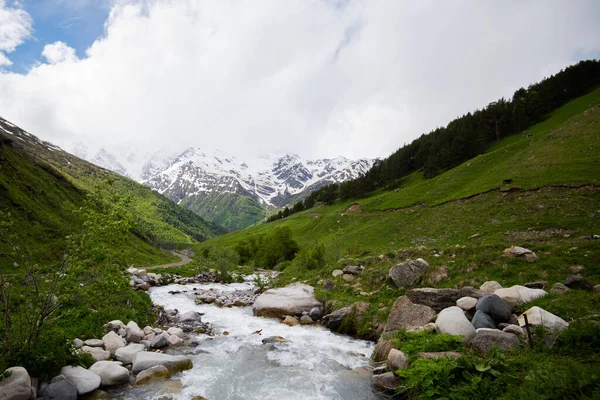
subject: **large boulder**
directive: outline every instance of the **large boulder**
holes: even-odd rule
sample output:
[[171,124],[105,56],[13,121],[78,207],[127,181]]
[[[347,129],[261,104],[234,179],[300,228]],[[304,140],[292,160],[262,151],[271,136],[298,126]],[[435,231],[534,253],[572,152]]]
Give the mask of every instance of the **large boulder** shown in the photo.
[[577,289],[581,290],[592,291],[594,287],[586,278],[580,275],[570,275],[565,279],[564,284],[565,286],[571,289]]
[[107,351],[100,347],[91,347],[83,345],[79,351],[84,352],[90,354],[94,362],[108,360],[112,354],[108,351]]
[[31,385],[31,379],[26,369],[22,367],[13,367],[4,371],[4,378],[0,380],[0,399],[5,400],[26,400],[34,397],[34,391]]
[[109,351],[112,356],[114,356],[117,349],[127,346],[125,340],[112,330],[102,337],[102,340],[104,344],[104,348]]
[[44,400],[77,400],[78,394],[77,389],[72,383],[67,380],[62,376],[60,376],[60,379],[56,380],[56,378],[42,390],[41,390],[40,394]]
[[426,325],[426,324],[432,320],[436,313],[432,308],[424,305],[412,303],[407,296],[401,296],[396,300],[391,309],[389,315],[384,331],[405,330]]
[[310,311],[313,307],[322,307],[322,304],[314,297],[314,287],[300,283],[295,283],[282,288],[270,289],[261,294],[255,301],[252,308],[254,316],[260,316],[274,318],[279,318],[286,315],[294,316],[298,312]]
[[413,303],[426,305],[437,311],[439,311],[456,305],[457,300],[463,297],[468,297],[479,298],[485,295],[486,293],[471,287],[467,287],[460,289],[445,288],[441,289],[431,288],[417,288],[408,290],[406,294]]
[[452,306],[441,311],[436,320],[435,325],[436,331],[442,334],[459,335],[464,337],[463,342],[467,343],[475,336],[476,332],[475,328],[473,326],[465,316],[463,310],[456,306]]
[[395,265],[389,271],[389,276],[398,288],[404,288],[418,284],[425,273],[426,273],[430,265],[424,260],[420,258],[414,260],[410,259]]
[[480,310],[477,310],[474,315],[471,322],[475,329],[484,328],[488,328],[493,329],[497,327],[492,317],[486,313]]
[[561,331],[569,326],[569,324],[561,318],[539,307],[535,306],[529,309],[522,314],[518,318],[519,325],[522,327],[526,326],[524,314],[525,316],[526,314],[529,325],[537,326],[541,326],[553,332],[557,332]]
[[481,297],[477,302],[475,308],[477,311],[481,311],[485,313],[492,318],[494,323],[496,324],[509,321],[511,317],[511,306],[496,294],[492,294]]
[[331,330],[335,331],[339,329],[343,321],[347,316],[351,314],[353,310],[351,306],[347,306],[337,310],[331,313],[324,316],[322,320],[323,325]]
[[74,367],[70,366],[66,366],[61,369],[61,375],[76,387],[78,395],[81,395],[92,392],[100,386],[101,382],[101,378],[95,373],[79,366]]
[[528,262],[536,262],[538,259],[537,255],[532,251],[528,249],[522,247],[516,246],[511,246],[510,248],[506,248],[503,252],[503,256],[509,258],[516,258],[523,259]]
[[146,349],[146,345],[145,347],[144,344],[136,343],[130,343],[125,347],[117,349],[115,353],[115,357],[117,360],[122,362],[126,365],[132,363],[134,355]]
[[192,368],[192,362],[188,357],[182,356],[176,356],[159,353],[142,351],[136,354],[133,359],[133,363],[132,372],[136,374],[142,371],[157,365],[164,365],[172,374]]
[[520,341],[516,335],[498,330],[494,329],[478,329],[475,336],[470,343],[471,346],[482,352],[490,352],[494,346],[506,351],[519,347]]
[[136,376],[135,385],[145,384],[157,380],[162,380],[169,379],[171,375],[169,371],[165,366],[161,365],[157,365],[142,371]]
[[129,321],[126,326],[126,338],[127,342],[131,342],[138,343],[143,339],[145,335],[143,331],[138,325],[137,323],[133,321]]
[[101,379],[101,386],[110,386],[122,384],[129,382],[129,371],[127,368],[123,367],[121,362],[109,361],[100,361],[93,364],[89,369],[91,371],[98,375]]

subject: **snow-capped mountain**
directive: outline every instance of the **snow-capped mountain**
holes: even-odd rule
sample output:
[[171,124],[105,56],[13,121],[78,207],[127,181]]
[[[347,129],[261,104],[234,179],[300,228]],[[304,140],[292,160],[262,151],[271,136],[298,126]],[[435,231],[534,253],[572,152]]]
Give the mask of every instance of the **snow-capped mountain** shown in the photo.
[[92,153],[83,144],[71,148],[73,153],[103,167],[141,182],[206,219],[230,229],[239,229],[264,219],[266,209],[284,207],[294,201],[327,184],[344,182],[367,172],[375,160],[368,159],[352,160],[342,157],[330,159],[306,160],[294,154],[267,157],[251,160],[242,160],[219,151],[207,151],[193,146],[181,152],[165,149],[155,153],[145,153],[138,151],[110,152],[104,148]]

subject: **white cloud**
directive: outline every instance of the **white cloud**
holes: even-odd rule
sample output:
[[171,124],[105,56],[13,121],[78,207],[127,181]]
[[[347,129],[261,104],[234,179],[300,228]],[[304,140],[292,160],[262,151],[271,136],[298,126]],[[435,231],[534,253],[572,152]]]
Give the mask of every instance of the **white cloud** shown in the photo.
[[105,34],[86,51],[86,58],[78,59],[64,43],[46,46],[43,55],[51,64],[40,64],[24,75],[0,73],[0,114],[41,137],[62,145],[68,142],[93,140],[112,146],[135,145],[145,149],[177,145],[198,145],[250,156],[290,150],[307,157],[344,155],[352,157],[389,155],[397,147],[463,113],[473,110],[578,60],[600,56],[600,4],[594,1],[460,2],[404,2],[352,1],[338,5],[326,0],[307,2],[160,0],[115,0],[105,26]]
[[46,58],[47,62],[51,64],[55,64],[63,62],[74,62],[78,59],[76,55],[75,49],[69,47],[66,43],[59,41],[52,44],[45,45],[41,55]]
[[0,67],[12,65],[12,62],[6,57],[6,53],[11,53],[31,35],[33,22],[29,14],[23,10],[17,7],[9,7],[4,0],[0,0]]

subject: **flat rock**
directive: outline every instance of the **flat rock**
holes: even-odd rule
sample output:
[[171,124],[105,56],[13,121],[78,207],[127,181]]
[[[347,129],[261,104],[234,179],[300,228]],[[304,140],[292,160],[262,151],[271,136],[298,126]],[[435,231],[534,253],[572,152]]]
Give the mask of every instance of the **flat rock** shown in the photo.
[[142,371],[157,365],[164,365],[172,374],[192,368],[192,362],[188,357],[182,356],[176,356],[159,353],[142,351],[135,354],[133,358],[133,365],[132,372],[136,374]]
[[91,371],[98,375],[101,379],[101,386],[110,386],[122,384],[129,382],[130,375],[129,374],[129,370],[127,368],[123,367],[121,362],[109,361],[100,361],[93,364],[89,369]]
[[500,289],[496,290],[494,294],[495,294],[501,298],[512,307],[543,297],[548,294],[544,290],[528,288],[524,286],[518,285],[514,285],[514,286],[507,288]]
[[480,351],[486,353],[491,351],[493,347],[497,347],[502,350],[510,350],[519,347],[520,341],[516,335],[498,330],[494,329],[478,329],[474,338],[471,340],[470,345]]
[[372,383],[373,387],[381,391],[388,392],[393,392],[401,385],[401,381],[392,371],[387,373],[372,376]]
[[525,324],[525,320],[524,315],[527,315],[528,323],[534,326],[541,326],[553,332],[558,332],[563,330],[569,326],[569,324],[561,318],[539,307],[535,306],[529,309],[522,314],[518,318],[519,325],[524,328]]
[[462,354],[452,351],[447,351],[443,352],[420,352],[417,354],[417,358],[433,359],[438,358],[450,358],[455,359],[459,358],[463,355]]
[[571,289],[580,290],[593,291],[594,287],[586,278],[580,275],[570,275],[565,279],[564,284],[565,286]]
[[91,347],[83,345],[79,351],[84,352],[90,354],[94,362],[100,361],[107,360],[109,359],[111,355],[109,351],[107,351],[100,347]]
[[121,348],[126,346],[126,342],[123,338],[113,331],[109,331],[107,334],[102,337],[103,344],[105,349],[110,352],[111,355],[114,356],[117,349]]
[[260,295],[256,300],[252,308],[254,316],[259,316],[275,318],[279,318],[285,315],[289,315],[294,316],[296,312],[310,311],[313,307],[322,307],[322,304],[314,297],[314,287],[300,283],[295,283],[282,288],[270,289]]
[[84,345],[90,347],[102,347],[104,346],[104,342],[102,340],[98,339],[88,339],[84,341]]
[[396,300],[391,309],[388,318],[384,331],[407,330],[416,327],[423,326],[430,322],[434,317],[436,313],[435,310],[430,307],[424,305],[412,303],[407,296],[401,296]]
[[475,308],[476,310],[481,311],[487,314],[492,320],[494,324],[506,322],[510,321],[511,315],[511,308],[509,304],[496,294],[490,294],[480,298],[477,302]]
[[348,274],[354,275],[358,275],[362,273],[364,268],[361,266],[351,265],[349,265],[345,267],[344,266],[343,273]]
[[413,303],[426,305],[432,308],[438,312],[442,310],[456,305],[457,300],[463,297],[468,297],[479,298],[486,294],[485,292],[470,287],[466,287],[461,289],[457,289],[445,288],[441,289],[431,288],[417,288],[408,290],[406,294]]
[[463,342],[467,343],[475,336],[476,331],[472,324],[465,316],[463,310],[456,306],[452,306],[441,311],[436,320],[435,324],[436,330],[438,333],[463,336]]
[[79,366],[74,367],[70,366],[66,366],[62,368],[60,373],[71,383],[76,387],[78,395],[81,395],[92,392],[100,386],[102,378],[93,372]]
[[426,261],[421,258],[414,260],[410,259],[395,265],[389,271],[389,276],[398,288],[404,288],[418,284],[421,280],[424,274],[428,271],[429,265]]
[[62,379],[52,382],[41,391],[40,394],[44,400],[77,400],[78,395],[77,388],[71,383],[67,380],[62,377]]
[[480,290],[489,293],[494,293],[496,290],[504,288],[496,281],[486,281],[480,286]]
[[22,367],[11,367],[4,372],[6,377],[0,380],[0,399],[5,400],[27,400],[34,397],[34,392],[31,383],[31,379],[26,369]]
[[133,356],[139,352],[143,351],[147,348],[143,344],[137,343],[131,343],[124,347],[120,348],[116,350],[115,354],[115,358],[120,361],[124,363],[125,365],[133,363]]
[[157,365],[142,371],[136,376],[135,385],[145,384],[152,381],[169,379],[171,375],[169,371],[165,366],[161,365]]

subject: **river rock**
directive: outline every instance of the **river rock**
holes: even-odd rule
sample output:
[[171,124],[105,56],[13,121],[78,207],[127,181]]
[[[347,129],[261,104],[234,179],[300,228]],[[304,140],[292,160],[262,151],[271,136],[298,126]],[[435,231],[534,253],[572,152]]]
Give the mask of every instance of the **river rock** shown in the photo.
[[279,318],[285,315],[289,315],[294,316],[296,312],[310,311],[313,307],[322,307],[322,304],[314,297],[314,288],[310,286],[300,283],[295,283],[282,288],[270,289],[261,294],[256,300],[252,308],[254,316],[259,316],[275,318]]
[[26,369],[22,367],[10,367],[4,373],[4,378],[0,380],[0,399],[5,400],[26,400],[34,397],[35,392],[31,385],[31,379]]
[[165,366],[161,365],[157,365],[142,371],[136,376],[135,385],[145,384],[157,380],[162,380],[169,379],[171,375],[169,371]]
[[386,392],[394,392],[401,384],[401,380],[392,372],[381,374],[372,376],[372,383],[373,387],[379,390]]
[[492,320],[494,324],[506,322],[510,321],[511,315],[511,306],[496,294],[490,294],[480,298],[477,302],[475,307],[477,311],[481,311],[488,315]]
[[314,324],[314,322],[312,318],[311,318],[307,315],[303,315],[300,319],[299,321],[301,325],[309,325]]
[[372,357],[375,362],[379,362],[387,360],[389,353],[393,348],[392,344],[387,340],[380,338],[374,348]]
[[170,327],[167,331],[170,335],[173,335],[177,336],[182,339],[184,338],[184,333],[182,329],[180,328],[174,327]]
[[528,249],[522,247],[516,246],[512,246],[503,251],[503,256],[510,258],[518,258],[523,259],[528,262],[536,262],[538,259],[537,255],[532,251]]
[[457,300],[463,297],[468,297],[479,298],[486,294],[486,293],[471,287],[467,287],[460,289],[445,288],[441,289],[431,288],[418,288],[408,290],[406,294],[413,303],[426,305],[437,311],[439,311],[456,305]]
[[348,307],[344,307],[324,316],[322,321],[323,325],[331,330],[335,331],[339,329],[343,321],[347,316],[351,314],[353,310],[351,306],[346,306]]
[[561,283],[555,283],[550,290],[550,293],[553,294],[563,294],[571,290],[571,289]]
[[308,314],[313,321],[317,321],[321,318],[322,314],[322,309],[319,307],[313,307],[309,312],[309,314]]
[[358,275],[362,273],[364,268],[361,266],[351,265],[349,265],[345,267],[344,266],[343,273],[348,274],[354,275]]
[[456,306],[452,306],[441,311],[438,316],[435,323],[436,331],[439,333],[454,335],[459,335],[464,337],[463,342],[467,343],[475,336],[476,332],[475,328],[473,326],[465,316],[463,310]]
[[78,394],[77,389],[72,383],[67,380],[61,375],[61,379],[52,382],[40,391],[40,395],[42,396],[43,400],[77,400]]
[[480,286],[480,290],[483,291],[487,293],[494,293],[496,290],[504,288],[496,281],[486,281]]
[[73,340],[73,344],[75,349],[79,349],[83,346],[84,342],[80,339],[76,338]]
[[433,319],[436,313],[432,308],[424,305],[412,303],[407,296],[401,296],[396,300],[391,309],[388,318],[384,331],[407,330],[416,327],[424,326]]
[[494,346],[506,351],[519,347],[520,341],[517,336],[511,333],[505,332],[495,329],[478,329],[474,338],[471,340],[470,345],[480,351],[486,353],[491,351]]
[[136,322],[132,321],[129,321],[126,326],[126,338],[127,342],[132,342],[136,343],[143,339],[145,335]]
[[154,332],[153,328],[149,326],[145,326],[143,329],[143,331],[145,335],[150,335],[148,334],[154,333]]
[[107,334],[102,337],[102,339],[105,349],[110,352],[111,355],[114,356],[117,349],[121,348],[126,346],[126,342],[123,338],[113,331],[109,331]]
[[293,317],[288,315],[289,316],[285,316],[284,320],[281,322],[291,327],[294,326],[299,325],[300,323],[297,318]]
[[527,315],[528,321],[529,324],[535,326],[541,326],[553,332],[558,332],[563,330],[569,326],[569,324],[561,318],[539,307],[535,306],[529,309],[517,318],[520,326],[523,327],[525,326],[525,322],[524,315]]
[[591,291],[594,289],[594,286],[584,277],[580,275],[570,275],[565,279],[564,284],[565,286],[571,289]]
[[132,372],[136,374],[155,365],[162,365],[169,369],[172,374],[192,368],[192,362],[188,357],[182,356],[176,356],[159,353],[142,351],[135,354],[133,358],[133,365]]
[[71,383],[76,387],[78,395],[81,395],[92,392],[100,386],[101,382],[101,378],[95,373],[79,366],[74,367],[70,366],[66,366],[61,369],[61,374]]
[[389,353],[388,352],[387,362],[390,369],[395,374],[397,370],[408,369],[409,365],[408,357],[402,351],[395,349],[391,349]]
[[264,338],[262,341],[263,344],[286,343],[291,343],[293,342],[289,340],[280,336],[269,336],[271,337]]
[[188,311],[179,315],[179,322],[201,322],[201,314],[195,311]]
[[88,339],[84,341],[84,345],[90,347],[102,347],[104,346],[104,342],[102,340],[98,339]]
[[130,343],[125,347],[123,347],[116,350],[115,354],[115,358],[120,361],[124,363],[125,365],[133,363],[133,356],[139,352],[144,351],[146,347],[142,344],[138,343]]
[[484,328],[488,328],[492,329],[496,328],[494,321],[491,316],[481,310],[477,310],[474,315],[471,322],[475,329]]
[[104,325],[104,328],[106,332],[113,331],[117,333],[121,329],[125,329],[125,325],[122,321],[118,320],[113,320]]
[[456,306],[457,306],[465,311],[470,311],[474,309],[475,308],[478,301],[476,298],[466,296],[461,298],[456,301]]
[[174,346],[180,345],[183,344],[183,339],[175,335],[170,335],[168,338],[168,344]]
[[129,370],[127,368],[123,367],[121,362],[109,361],[100,361],[93,364],[89,369],[91,371],[98,375],[101,379],[101,386],[110,386],[117,385],[129,382],[130,375],[129,374]]
[[398,288],[404,288],[418,284],[425,273],[427,272],[429,265],[426,261],[421,258],[414,260],[410,259],[395,265],[389,271],[389,276]]
[[169,342],[168,340],[170,336],[167,332],[162,332],[162,333],[154,337],[151,342],[150,347],[151,348],[156,349],[168,346]]
[[95,362],[98,361],[102,361],[110,359],[111,353],[107,351],[100,347],[96,347],[82,346],[80,350],[78,351],[80,351],[90,354],[92,358]]

